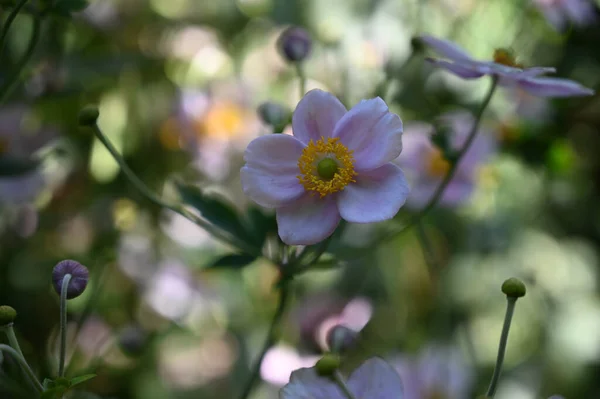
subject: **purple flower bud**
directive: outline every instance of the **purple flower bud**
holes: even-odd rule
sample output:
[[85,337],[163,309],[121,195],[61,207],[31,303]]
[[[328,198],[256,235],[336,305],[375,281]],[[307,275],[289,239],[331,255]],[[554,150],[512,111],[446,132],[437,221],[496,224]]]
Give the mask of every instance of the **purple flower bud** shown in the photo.
[[148,340],[148,334],[141,328],[135,325],[131,325],[126,327],[120,332],[118,340],[119,345],[123,352],[128,355],[135,356],[141,354],[143,351],[143,349]]
[[67,299],[72,299],[77,297],[83,293],[87,285],[89,278],[89,273],[87,268],[76,261],[72,260],[63,260],[54,267],[52,274],[53,285],[56,292],[60,295],[61,293],[62,283],[64,278],[68,273],[72,276],[67,288]]
[[302,61],[310,54],[312,46],[312,41],[309,33],[303,28],[293,26],[285,30],[278,39],[278,46],[284,57],[291,62],[297,62]]
[[349,349],[356,343],[358,336],[357,332],[345,326],[341,325],[337,325],[330,330],[327,335],[327,344],[332,352],[341,354],[345,352]]

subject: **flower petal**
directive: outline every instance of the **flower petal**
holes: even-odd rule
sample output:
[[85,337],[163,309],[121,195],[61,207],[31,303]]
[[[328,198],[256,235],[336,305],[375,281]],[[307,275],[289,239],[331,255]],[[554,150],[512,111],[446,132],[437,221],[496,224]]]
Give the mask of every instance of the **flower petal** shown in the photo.
[[400,208],[404,204],[409,193],[409,186],[401,169],[396,165],[389,163],[372,171],[360,173],[356,179],[356,183],[352,183],[345,187],[338,195],[338,207],[341,217],[349,222],[362,223],[369,223],[382,221],[394,217]]
[[318,243],[331,235],[337,226],[340,220],[340,216],[336,206],[335,197],[329,196],[322,198],[315,194],[308,193],[293,203],[276,210],[276,216],[278,227],[278,232],[283,242],[289,245],[310,245]]
[[462,63],[454,62],[450,62],[442,60],[427,58],[426,60],[432,64],[441,68],[455,75],[465,79],[473,79],[481,77],[485,75],[485,73],[481,71],[477,64]]
[[305,192],[304,188],[296,177],[299,173],[297,162],[305,145],[293,137],[283,134],[273,134],[257,138],[250,143],[245,152],[244,157],[246,164],[241,170],[241,180],[244,193],[254,201],[260,205],[270,208],[278,207],[297,199]]
[[455,61],[460,61],[473,60],[467,52],[455,43],[445,40],[436,38],[429,35],[423,35],[418,38],[425,44],[430,47],[436,52],[441,55]]
[[563,97],[594,95],[594,90],[585,87],[574,81],[567,79],[543,77],[535,77],[533,78],[519,79],[518,84],[519,87],[529,93],[541,97]]
[[390,112],[388,107],[382,99],[378,98],[362,101],[354,107],[339,121],[334,130],[333,137],[338,137],[343,144],[353,151],[355,168],[357,171],[374,169],[398,157],[402,149],[402,133],[403,127],[402,122],[398,116]]
[[556,68],[552,67],[532,67],[530,68],[525,69],[518,75],[521,77],[534,77],[545,74],[550,73],[554,73],[556,72]]
[[354,371],[349,379],[348,384],[349,389],[357,398],[380,399],[401,399],[404,397],[402,380],[392,366],[380,358],[371,358],[363,363],[359,368]]
[[291,376],[290,382],[282,388],[279,394],[279,399],[345,399],[345,396],[335,382],[330,378],[318,376],[314,367],[312,368],[304,368],[294,371]]
[[311,140],[316,141],[323,137],[331,137],[336,124],[347,111],[343,104],[333,95],[321,90],[315,89],[308,92],[299,102],[292,116],[292,127],[294,136],[306,145]]

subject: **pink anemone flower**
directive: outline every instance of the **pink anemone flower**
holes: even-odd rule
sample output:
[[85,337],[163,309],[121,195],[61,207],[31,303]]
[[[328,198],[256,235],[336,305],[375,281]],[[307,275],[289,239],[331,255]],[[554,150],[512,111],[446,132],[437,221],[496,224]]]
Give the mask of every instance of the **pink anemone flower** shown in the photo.
[[356,223],[369,223],[383,221],[394,217],[407,198],[409,190],[405,176],[398,166],[391,163],[402,151],[402,122],[398,116],[390,112],[388,107],[381,98],[364,100],[348,111],[335,96],[320,90],[312,90],[307,93],[299,103],[293,115],[292,124],[293,135],[275,134],[259,137],[248,145],[244,157],[246,164],[241,170],[241,180],[244,193],[259,205],[276,210],[279,236],[288,245],[310,245],[322,241],[333,233],[341,219]]

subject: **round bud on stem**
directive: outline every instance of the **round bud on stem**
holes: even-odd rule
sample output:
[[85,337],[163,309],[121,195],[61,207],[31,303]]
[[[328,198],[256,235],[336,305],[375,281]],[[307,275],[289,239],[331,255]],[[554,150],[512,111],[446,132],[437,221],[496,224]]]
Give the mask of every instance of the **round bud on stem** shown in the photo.
[[312,45],[312,41],[309,33],[303,28],[293,26],[286,29],[281,35],[278,40],[278,47],[284,57],[290,62],[300,62],[307,58],[311,51]]
[[83,293],[87,285],[89,278],[89,273],[87,268],[76,261],[72,260],[63,260],[56,265],[53,270],[52,275],[53,286],[55,290],[59,295],[61,294],[62,282],[66,275],[71,275],[71,278],[67,288],[67,299],[72,299],[77,297]]
[[326,341],[329,348],[331,352],[336,353],[342,354],[351,348],[356,342],[358,337],[358,333],[356,331],[352,330],[345,326],[341,325],[337,325],[330,330],[327,335]]
[[316,371],[319,376],[329,376],[333,375],[335,371],[339,368],[340,364],[340,358],[336,355],[331,353],[327,353],[315,364]]
[[278,103],[272,102],[265,102],[258,107],[257,111],[262,121],[267,124],[273,126],[276,132],[282,131],[285,126],[289,123],[291,111],[288,108]]
[[93,105],[87,105],[79,111],[78,119],[79,125],[84,126],[91,126],[95,125],[99,116],[99,111],[97,106]]
[[501,288],[503,293],[508,297],[515,298],[519,298],[525,296],[526,292],[526,286],[522,281],[517,278],[512,277],[508,279],[503,283]]
[[132,325],[124,328],[120,333],[118,338],[118,342],[119,346],[124,353],[128,355],[135,356],[141,354],[145,345],[148,340],[148,334],[144,330],[137,326]]
[[0,327],[3,327],[12,324],[16,318],[17,314],[16,310],[10,306],[4,305],[0,307]]

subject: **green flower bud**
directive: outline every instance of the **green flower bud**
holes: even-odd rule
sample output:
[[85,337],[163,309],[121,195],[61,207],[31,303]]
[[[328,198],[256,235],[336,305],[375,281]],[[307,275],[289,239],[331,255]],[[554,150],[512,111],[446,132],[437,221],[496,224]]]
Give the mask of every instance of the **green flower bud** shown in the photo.
[[291,111],[286,107],[278,103],[272,102],[265,102],[258,107],[257,111],[262,121],[267,124],[273,126],[276,132],[281,132],[285,127],[289,123],[291,115]]
[[340,364],[340,358],[336,354],[328,353],[323,356],[315,365],[316,371],[319,376],[331,376],[339,368]]
[[0,327],[6,326],[13,323],[16,318],[17,314],[16,310],[10,306],[4,305],[0,307]]
[[517,278],[512,277],[506,280],[502,285],[502,291],[507,297],[518,298],[525,296],[526,292],[526,286],[522,281]]
[[95,125],[99,116],[99,111],[97,106],[93,105],[88,105],[81,109],[78,117],[79,125],[84,126],[91,126]]

